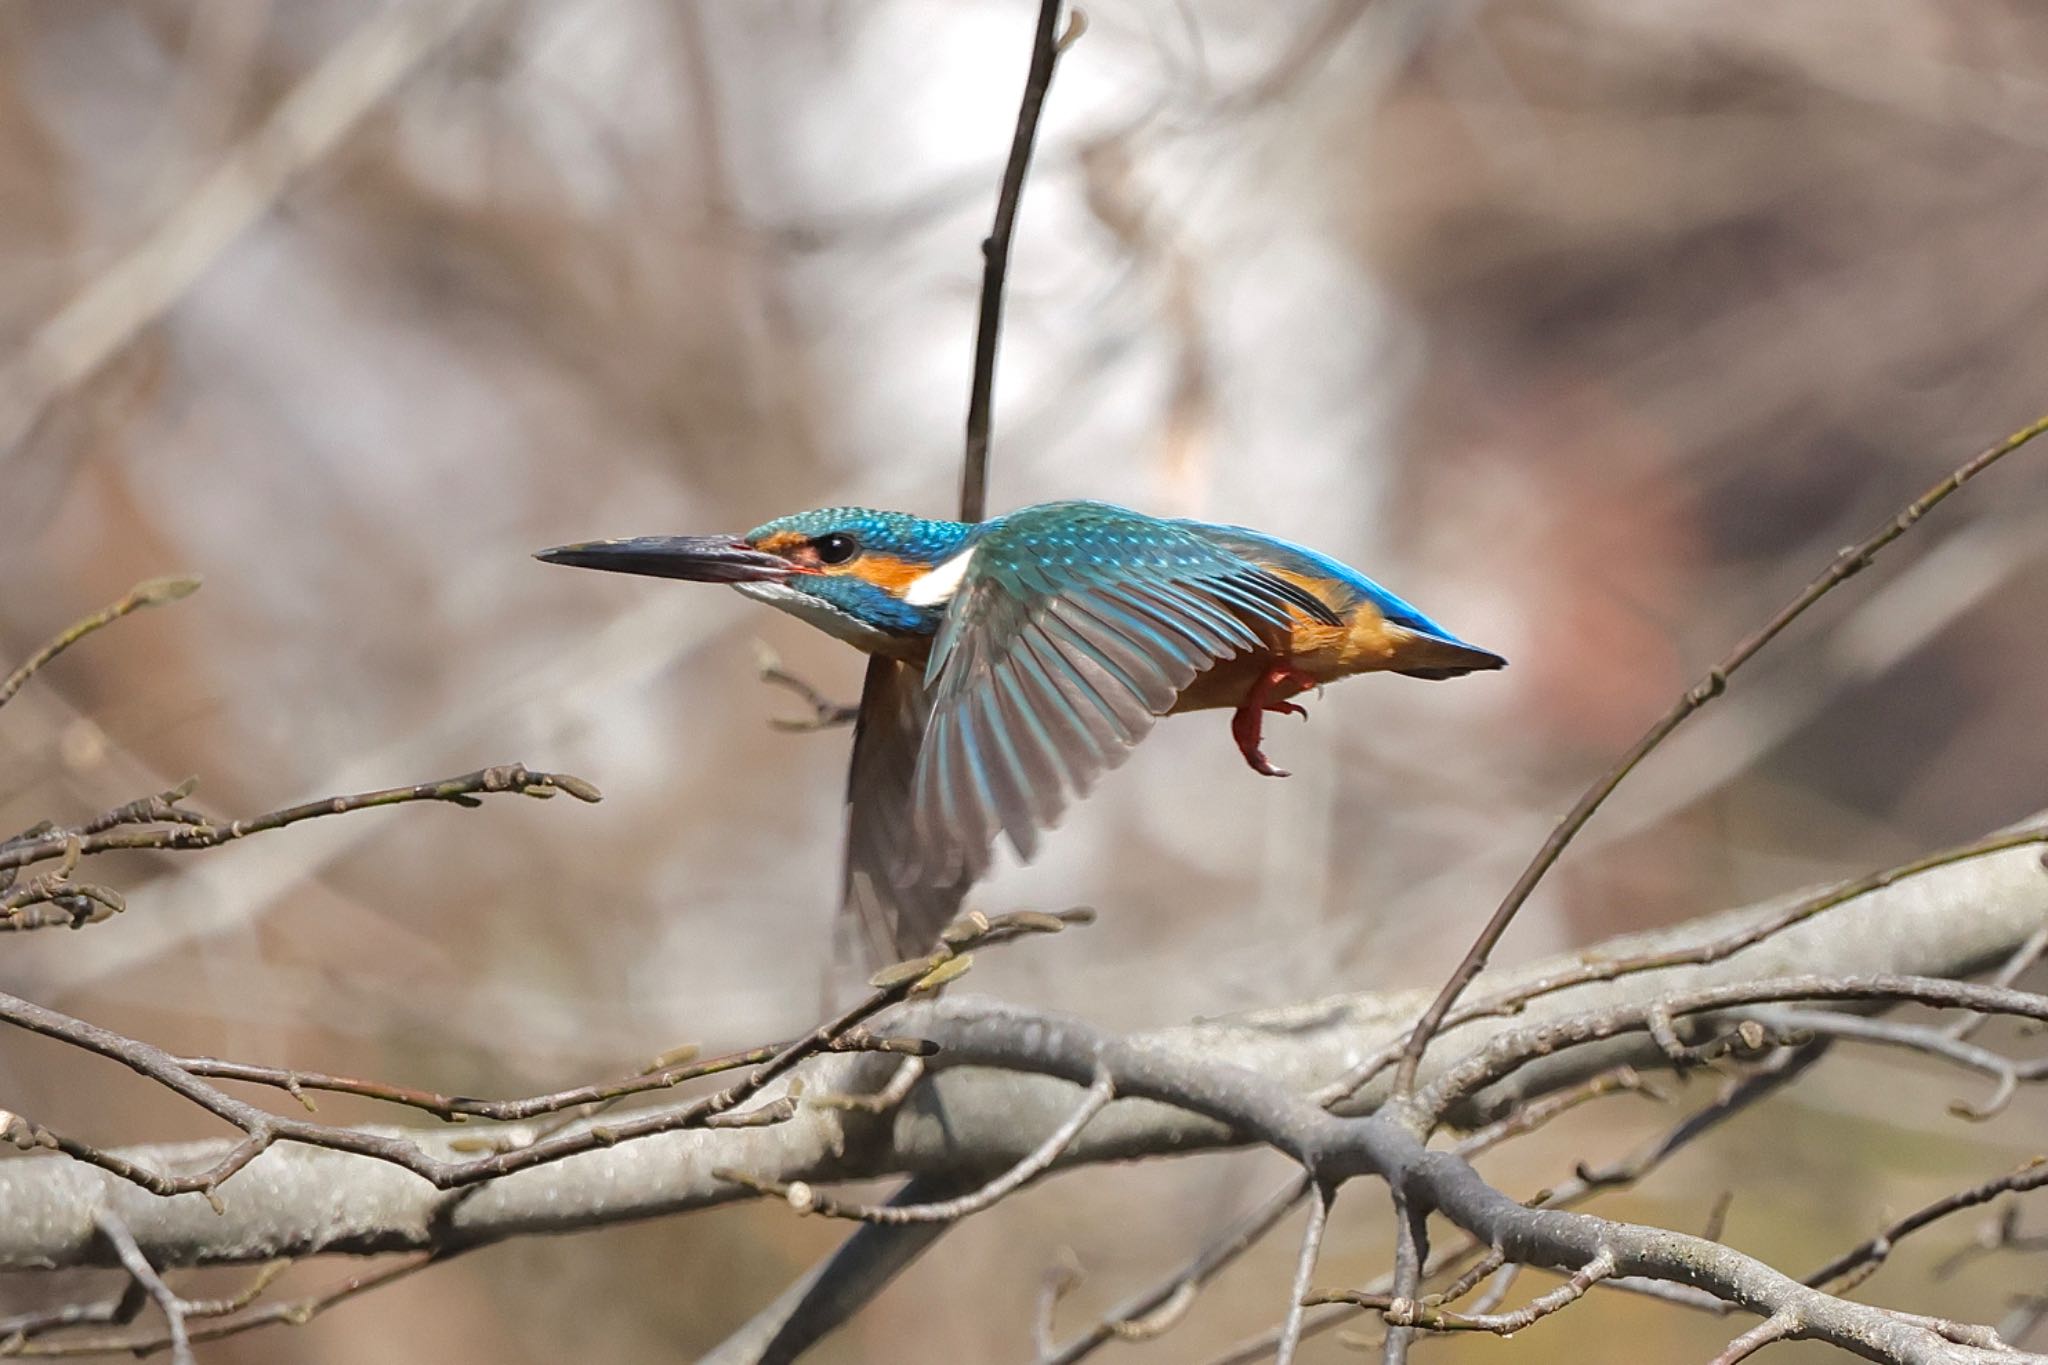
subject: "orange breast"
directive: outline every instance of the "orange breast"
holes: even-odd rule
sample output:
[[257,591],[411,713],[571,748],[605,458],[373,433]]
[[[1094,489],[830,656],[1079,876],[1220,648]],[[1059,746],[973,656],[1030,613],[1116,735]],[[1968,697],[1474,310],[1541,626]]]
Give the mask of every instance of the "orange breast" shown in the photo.
[[1343,625],[1333,626],[1299,617],[1295,621],[1290,644],[1294,666],[1325,682],[1357,673],[1389,668],[1397,662],[1403,642],[1411,633],[1389,625],[1379,611],[1367,605],[1355,611]]

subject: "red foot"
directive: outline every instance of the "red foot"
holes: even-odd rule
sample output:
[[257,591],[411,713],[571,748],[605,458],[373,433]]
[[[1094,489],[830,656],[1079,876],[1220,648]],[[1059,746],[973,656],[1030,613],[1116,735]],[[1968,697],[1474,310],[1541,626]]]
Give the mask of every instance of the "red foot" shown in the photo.
[[1275,662],[1256,680],[1233,715],[1231,725],[1233,737],[1248,765],[1260,775],[1286,778],[1290,773],[1272,766],[1261,750],[1263,717],[1266,712],[1307,716],[1305,709],[1287,699],[1315,685],[1315,679],[1288,664]]

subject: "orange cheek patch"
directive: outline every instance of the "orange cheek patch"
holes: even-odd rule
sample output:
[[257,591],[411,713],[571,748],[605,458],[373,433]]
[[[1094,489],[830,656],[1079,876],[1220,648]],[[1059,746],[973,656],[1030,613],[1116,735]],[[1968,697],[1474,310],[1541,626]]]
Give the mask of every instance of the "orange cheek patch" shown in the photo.
[[809,538],[800,533],[789,531],[782,531],[769,536],[756,543],[755,548],[766,552],[787,555],[807,544]]
[[908,589],[909,585],[928,572],[927,566],[898,557],[870,552],[861,555],[846,567],[857,576],[899,597]]

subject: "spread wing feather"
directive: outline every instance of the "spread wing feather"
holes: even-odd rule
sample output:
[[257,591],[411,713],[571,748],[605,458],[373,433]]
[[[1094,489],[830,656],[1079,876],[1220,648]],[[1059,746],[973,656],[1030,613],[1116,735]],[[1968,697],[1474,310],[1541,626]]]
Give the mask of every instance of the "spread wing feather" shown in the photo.
[[1403,672],[1443,678],[1503,663],[1498,656],[1463,643],[1383,588],[1324,555],[1241,528],[1158,521],[1097,502],[1036,506],[976,529],[964,552],[969,556],[922,673],[911,663],[881,658],[871,662],[856,731],[851,774],[843,899],[873,961],[913,956],[929,949],[987,865],[999,835],[1030,860],[1043,830],[1126,756],[1199,674],[1233,656],[1272,648],[1299,616],[1342,625],[1332,606],[1296,584],[1297,578],[1330,583],[1342,611],[1363,601],[1431,647]]
[[1222,659],[1270,647],[1298,614],[1336,624],[1331,608],[1296,584],[1182,528],[1096,503],[1030,508],[980,530],[922,676],[913,664],[879,657],[871,661],[856,729],[850,778],[843,902],[872,962],[912,956],[928,950],[986,867],[999,835],[1027,860],[1036,854],[1040,834],[1138,743],[1196,676]]
[[1117,765],[1196,676],[1223,659],[1272,647],[1298,614],[1336,624],[1331,608],[1302,588],[1179,527],[1091,503],[1034,508],[992,524],[980,536],[934,645],[926,676],[930,713],[910,792],[917,881],[941,884],[967,884],[984,872],[999,834],[1027,861],[1036,853],[1040,833],[1108,769]]

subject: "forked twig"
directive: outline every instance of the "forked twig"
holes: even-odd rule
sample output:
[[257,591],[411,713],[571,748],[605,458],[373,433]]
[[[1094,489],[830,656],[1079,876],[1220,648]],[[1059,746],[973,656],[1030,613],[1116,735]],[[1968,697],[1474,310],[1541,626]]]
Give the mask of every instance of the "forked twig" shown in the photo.
[[763,1194],[783,1197],[799,1212],[877,1224],[893,1225],[952,1222],[986,1209],[1044,1173],[1070,1147],[1083,1128],[1115,1098],[1112,1078],[1104,1072],[1092,1083],[1080,1104],[1038,1147],[996,1178],[956,1198],[919,1204],[855,1204],[835,1200],[803,1182],[787,1183],[761,1179],[742,1171],[726,1169],[714,1174]]
[[160,827],[138,828],[130,821],[97,820],[95,833],[61,829],[0,843],[0,871],[10,870],[76,854],[86,857],[115,850],[201,851],[313,819],[417,802],[441,802],[474,809],[486,794],[513,793],[546,800],[563,791],[580,801],[594,804],[603,798],[595,786],[574,775],[536,771],[515,763],[490,767],[438,781],[323,798],[276,810],[250,819],[217,822],[188,816],[166,817]]
[[[1588,957],[1565,969],[1463,1005],[1441,1022],[1444,1029],[1482,1018],[1515,1014],[1533,1000],[1580,986],[1609,981],[1644,972],[1718,962],[1817,916],[1926,872],[2015,849],[2048,844],[2048,829],[2037,826],[1995,835],[1843,882],[1798,900],[1768,917],[1711,940],[1679,949],[1647,952],[1625,957]],[[1410,1035],[1403,1035],[1364,1058],[1346,1074],[1315,1093],[1319,1101],[1336,1106],[1402,1057]],[[2016,954],[1997,978],[1998,984],[2009,984],[2032,958]]]
[[1991,1095],[1978,1104],[1960,1099],[1949,1102],[1949,1113],[1978,1123],[1996,1116],[2008,1106],[2022,1084],[2048,1078],[2048,1059],[2019,1062],[1955,1036],[1953,1028],[1937,1029],[1904,1022],[1829,1011],[1764,1007],[1744,1013],[1779,1033],[1827,1036],[1919,1052],[1990,1077],[1994,1083]]
[[114,1248],[119,1259],[133,1280],[158,1307],[166,1319],[167,1339],[174,1365],[194,1365],[194,1357],[186,1323],[187,1305],[168,1285],[147,1258],[124,1223],[108,1211],[103,1210],[95,1214],[94,1223]]
[[[251,1306],[288,1262],[275,1262],[263,1269],[249,1287],[231,1299],[184,1303],[186,1318],[212,1318],[220,1320],[188,1324],[186,1334],[192,1343],[220,1340],[273,1324],[303,1325],[330,1308],[452,1258],[458,1252],[430,1251],[351,1275],[324,1290],[295,1299]],[[79,1358],[124,1354],[141,1357],[173,1346],[168,1332],[151,1335],[82,1337],[56,1342],[25,1342],[11,1353],[26,1358]]]
[[1732,675],[1830,591],[1869,565],[1878,553],[1907,532],[1932,509],[1999,460],[2048,431],[2046,415],[1961,464],[1866,539],[1841,551],[1828,568],[1683,694],[1608,771],[1589,787],[1549,834],[1517,878],[1473,944],[1410,1033],[1396,1074],[1395,1093],[1404,1097],[1413,1092],[1421,1057],[1446,1015],[1486,964],[1510,923],[1577,834],[1632,771],[1690,716],[1723,693]]
[[1301,1174],[1238,1220],[1183,1267],[1157,1285],[1123,1301],[1103,1315],[1091,1328],[1063,1347],[1042,1351],[1036,1365],[1073,1365],[1112,1340],[1153,1337],[1177,1320],[1202,1286],[1275,1227],[1286,1214],[1309,1193],[1313,1181]]
[[1309,1301],[1308,1296],[1337,1189],[1336,1185],[1318,1182],[1315,1186],[1292,1284],[1288,1306],[1275,1356],[1275,1365],[1292,1365],[1302,1337],[1303,1313]]
[[1892,1222],[1879,1233],[1803,1278],[1806,1284],[1820,1288],[1859,1271],[1874,1271],[1890,1254],[1900,1239],[1958,1211],[1981,1206],[2007,1194],[2029,1191],[2048,1185],[2048,1157],[2036,1157],[2005,1174],[1935,1200]]
[[[1309,1176],[1299,1175],[1237,1221],[1173,1274],[1108,1311],[1087,1331],[1063,1348],[1042,1351],[1036,1365],[1074,1365],[1111,1340],[1156,1335],[1184,1315],[1198,1290],[1273,1229],[1314,1187]],[[1522,1106],[1514,1113],[1459,1140],[1452,1149],[1460,1156],[1473,1157],[1513,1138],[1523,1136],[1591,1100],[1618,1093],[1654,1094],[1631,1067],[1617,1067],[1561,1092]],[[1442,1293],[1442,1303],[1461,1298],[1501,1265],[1499,1258],[1482,1259]],[[1302,1339],[1331,1328],[1350,1314],[1335,1314],[1303,1319]],[[1425,1280],[1469,1256],[1474,1247],[1470,1243],[1424,1268]],[[1561,1186],[1552,1202],[1573,1203],[1593,1191],[1593,1185]],[[1254,1346],[1261,1357],[1278,1347],[1278,1330]],[[1247,1353],[1232,1353],[1230,1361],[1253,1358]]]
[[1459,1313],[1410,1298],[1353,1290],[1326,1291],[1307,1297],[1308,1304],[1343,1303],[1375,1310],[1393,1327],[1411,1327],[1434,1332],[1486,1332],[1504,1336],[1513,1334],[1583,1298],[1594,1285],[1614,1274],[1616,1266],[1613,1254],[1604,1250],[1556,1289],[1535,1298],[1521,1308],[1505,1313],[1478,1312]]
[[[692,1080],[765,1063],[790,1044],[780,1042],[712,1058],[676,1057],[618,1080],[514,1099],[494,1100],[432,1092],[382,1082],[205,1057],[175,1057],[176,1064],[191,1075],[259,1084],[288,1092],[310,1111],[315,1108],[308,1092],[340,1093],[398,1105],[457,1122],[473,1118],[510,1123],[672,1088]],[[857,1028],[832,1041],[822,1051],[896,1053],[913,1060],[931,1050],[922,1040],[873,1035]]]
[[764,645],[757,650],[759,677],[762,682],[789,692],[811,709],[811,715],[800,719],[774,718],[769,722],[774,729],[794,733],[805,733],[853,724],[858,718],[860,706],[835,702],[807,680],[783,668],[778,657]]
[[[241,1130],[244,1136],[207,1168],[179,1175],[155,1170],[9,1113],[0,1112],[0,1137],[28,1150],[49,1149],[87,1163],[160,1196],[197,1192],[217,1201],[217,1188],[278,1142],[293,1142],[368,1157],[401,1167],[445,1190],[458,1189],[593,1150],[681,1129],[745,1127],[786,1121],[796,1110],[787,1097],[750,1109],[742,1108],[805,1060],[828,1051],[853,1050],[917,1053],[924,1045],[867,1034],[862,1027],[881,1011],[957,977],[972,963],[972,950],[1027,935],[1055,932],[1089,917],[1080,911],[1058,916],[1022,912],[998,917],[970,917],[948,928],[943,944],[930,955],[878,974],[870,994],[808,1033],[775,1049],[728,1087],[678,1105],[637,1113],[616,1122],[557,1129],[507,1147],[482,1142],[483,1155],[445,1160],[405,1137],[365,1129],[325,1125],[282,1116],[229,1095],[161,1049],[22,999],[0,993],[0,1020],[120,1062]],[[236,1079],[269,1079],[229,1066]]]
[[[1655,1001],[1614,1006],[1501,1033],[1486,1046],[1448,1069],[1414,1100],[1424,1114],[1439,1115],[1458,1100],[1500,1080],[1543,1055],[1628,1033],[1650,1031],[1653,1021],[1798,1000],[1914,1003],[2048,1021],[2048,996],[1944,978],[1876,975],[1855,977],[1801,976],[1730,982],[1672,993]],[[1749,1045],[1739,1035],[1730,1035],[1730,1045]]]

